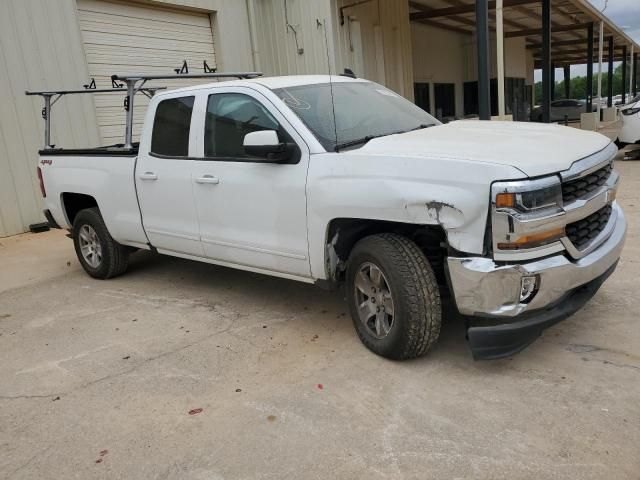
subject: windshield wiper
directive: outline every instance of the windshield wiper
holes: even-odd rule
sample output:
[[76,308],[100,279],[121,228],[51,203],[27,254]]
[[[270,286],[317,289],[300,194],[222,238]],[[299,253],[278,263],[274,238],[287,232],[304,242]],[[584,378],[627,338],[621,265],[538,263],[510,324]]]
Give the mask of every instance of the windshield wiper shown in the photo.
[[336,145],[334,151],[337,152],[342,149],[358,145],[363,145],[373,139],[385,136],[390,134],[380,134],[378,135],[370,135],[357,139],[337,144]]
[[416,127],[408,130],[403,130],[381,134],[374,135],[370,135],[357,139],[337,144],[334,149],[335,152],[337,152],[344,148],[346,148],[358,145],[363,145],[373,139],[387,136],[400,134],[409,132],[430,127],[436,124],[421,124]]
[[429,123],[431,124],[421,124],[416,127],[409,130],[407,130],[407,132],[412,131],[414,131],[431,127],[437,125],[433,123]]

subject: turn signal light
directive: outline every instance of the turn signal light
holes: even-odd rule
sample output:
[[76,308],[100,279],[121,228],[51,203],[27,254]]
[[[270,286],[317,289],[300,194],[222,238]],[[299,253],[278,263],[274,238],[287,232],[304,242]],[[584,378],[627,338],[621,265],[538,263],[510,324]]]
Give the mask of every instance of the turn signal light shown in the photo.
[[549,231],[531,234],[520,237],[513,242],[505,243],[498,243],[497,247],[501,250],[514,250],[539,246],[560,238],[565,234],[564,226]]
[[497,208],[511,208],[515,207],[516,201],[516,197],[514,193],[500,193],[496,195],[496,199],[495,203]]

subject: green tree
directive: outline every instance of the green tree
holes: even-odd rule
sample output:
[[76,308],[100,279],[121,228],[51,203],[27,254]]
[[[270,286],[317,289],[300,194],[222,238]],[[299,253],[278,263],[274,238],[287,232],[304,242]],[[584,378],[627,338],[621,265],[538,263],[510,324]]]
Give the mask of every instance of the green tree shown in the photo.
[[[587,81],[587,76],[579,76],[570,79],[570,98],[579,99],[586,99],[587,93],[586,87]],[[613,79],[613,94],[614,96],[622,93],[623,82],[622,77],[622,66],[621,64],[614,70]],[[564,81],[555,82],[554,90],[556,99],[565,98]],[[542,82],[535,82],[535,103],[539,105],[542,101]],[[608,90],[608,76],[606,72],[603,72],[602,79],[602,96],[606,98]],[[593,90],[592,95],[594,98],[597,94],[597,74],[594,73],[593,80]],[[624,81],[625,86],[628,91],[629,77],[630,75],[629,68],[627,68],[627,75]]]

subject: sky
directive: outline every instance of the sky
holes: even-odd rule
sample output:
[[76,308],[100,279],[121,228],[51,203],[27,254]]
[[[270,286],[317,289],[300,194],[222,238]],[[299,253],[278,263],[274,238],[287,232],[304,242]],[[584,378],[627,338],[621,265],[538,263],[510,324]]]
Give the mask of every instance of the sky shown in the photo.
[[[626,34],[640,44],[640,0],[587,0],[601,11],[605,7],[604,14],[623,30]],[[571,67],[571,77],[586,76],[586,65],[575,65]],[[534,77],[536,82],[541,80],[541,71],[536,69]],[[559,68],[556,72],[556,79],[562,80],[562,73]],[[605,61],[603,65],[603,70],[607,71],[607,64]],[[620,63],[615,63],[614,67],[618,65]],[[594,70],[598,67],[594,66]]]

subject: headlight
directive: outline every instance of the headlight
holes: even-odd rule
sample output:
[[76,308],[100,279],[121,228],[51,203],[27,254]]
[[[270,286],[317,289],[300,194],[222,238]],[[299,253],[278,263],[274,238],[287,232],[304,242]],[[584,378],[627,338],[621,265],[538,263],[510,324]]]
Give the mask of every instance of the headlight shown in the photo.
[[640,107],[636,107],[638,108],[631,108],[623,110],[621,110],[621,113],[626,116],[635,114],[639,112],[640,112]]
[[497,182],[492,185],[493,222],[494,248],[502,251],[524,250],[543,246],[557,241],[565,235],[564,227],[540,220],[562,214],[563,210],[562,189],[559,177],[554,176],[533,180],[509,182]]
[[524,214],[538,212],[542,210],[562,208],[562,192],[560,180],[557,176],[553,176],[531,181],[511,182],[502,182],[494,183],[492,189],[494,196],[494,204],[497,209],[515,210]]

